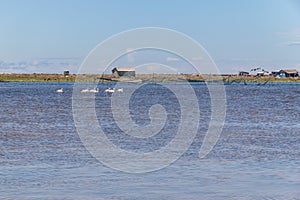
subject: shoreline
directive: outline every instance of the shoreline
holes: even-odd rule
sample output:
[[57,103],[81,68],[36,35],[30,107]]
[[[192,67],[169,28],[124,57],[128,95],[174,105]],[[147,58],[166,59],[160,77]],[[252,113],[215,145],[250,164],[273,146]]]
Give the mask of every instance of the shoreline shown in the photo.
[[77,81],[82,82],[130,82],[134,83],[149,82],[186,82],[184,81],[193,82],[218,81],[222,81],[227,84],[237,83],[244,84],[256,82],[265,84],[269,82],[300,82],[300,77],[292,78],[276,78],[272,76],[239,76],[235,74],[218,75],[198,74],[138,74],[134,77],[123,77],[119,78],[111,74],[105,74],[101,75],[95,74],[72,74],[68,76],[64,76],[63,74],[37,74],[0,74],[0,82],[73,82]]

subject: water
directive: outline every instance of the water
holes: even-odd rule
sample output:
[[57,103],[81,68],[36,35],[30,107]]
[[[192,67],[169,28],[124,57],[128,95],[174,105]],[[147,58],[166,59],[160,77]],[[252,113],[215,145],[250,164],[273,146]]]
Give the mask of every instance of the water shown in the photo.
[[[300,84],[279,84],[271,83],[264,86],[250,85],[226,85],[227,107],[227,113],[224,128],[220,138],[212,151],[205,159],[198,159],[198,153],[208,124],[211,111],[208,93],[204,84],[196,84],[192,85],[198,97],[201,114],[201,121],[197,135],[189,149],[175,162],[166,168],[153,172],[138,174],[133,174],[121,172],[111,169],[99,162],[85,149],[77,134],[73,119],[72,108],[72,99],[73,83],[0,83],[0,120],[1,124],[0,133],[0,199],[146,199],[299,199],[300,193],[300,122]],[[114,122],[109,111],[110,97],[105,96],[101,91],[112,85],[108,83],[99,85],[100,93],[96,95],[96,109],[99,121],[111,141],[124,149],[139,152],[149,152],[167,144],[173,137],[178,127],[180,112],[176,98],[162,89],[158,91],[155,85],[149,85],[137,92],[133,98],[137,104],[131,104],[131,114],[136,123],[142,126],[149,123],[148,110],[150,105],[157,102],[153,96],[159,94],[159,100],[168,112],[167,122],[164,128],[163,133],[148,139],[133,139],[122,132]],[[64,87],[64,93],[60,94],[56,93],[56,89]]]

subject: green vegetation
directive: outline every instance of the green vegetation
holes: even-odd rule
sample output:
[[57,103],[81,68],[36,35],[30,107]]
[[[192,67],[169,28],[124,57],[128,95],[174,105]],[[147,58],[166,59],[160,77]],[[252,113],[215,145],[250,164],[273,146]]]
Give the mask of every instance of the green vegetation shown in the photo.
[[255,82],[259,83],[276,82],[300,82],[300,78],[299,77],[293,78],[276,78],[272,76],[242,76],[232,75],[228,75],[226,76],[222,76],[225,83],[235,83],[233,82],[240,83],[255,83]]
[[75,75],[71,75],[68,77],[63,76],[65,75],[58,74],[0,74],[0,81],[3,82],[74,82],[76,77]]
[[[180,82],[184,81],[197,82],[221,80],[225,83],[231,84],[232,83],[243,83],[245,84],[253,82],[261,83],[274,82],[300,82],[300,78],[277,78],[270,76],[248,76],[226,75],[211,75],[189,74],[139,74],[134,78],[130,78],[131,81],[138,80],[145,82]],[[74,74],[67,76],[60,74],[0,74],[0,82],[75,82],[75,80],[82,82],[96,82],[100,81],[102,82],[123,81],[128,79],[118,78],[110,74],[99,75],[85,74],[76,75]]]

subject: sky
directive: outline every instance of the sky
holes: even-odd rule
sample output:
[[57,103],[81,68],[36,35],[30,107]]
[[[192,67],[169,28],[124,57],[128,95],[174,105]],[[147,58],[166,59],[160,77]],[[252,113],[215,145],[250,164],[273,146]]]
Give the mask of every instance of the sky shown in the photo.
[[[123,31],[135,28],[148,27],[159,27],[171,29],[181,32],[191,37],[203,46],[215,62],[222,73],[235,73],[240,70],[248,71],[252,68],[261,67],[267,70],[287,68],[300,69],[300,0],[210,0],[205,1],[187,0],[183,1],[173,0],[153,0],[149,1],[135,0],[112,0],[108,1],[94,0],[28,0],[24,1],[16,0],[0,0],[0,73],[60,73],[67,68],[72,73],[76,73],[83,60],[95,46],[109,37]],[[135,57],[128,56],[119,65],[134,65]],[[165,59],[174,63],[178,60],[169,55]]]

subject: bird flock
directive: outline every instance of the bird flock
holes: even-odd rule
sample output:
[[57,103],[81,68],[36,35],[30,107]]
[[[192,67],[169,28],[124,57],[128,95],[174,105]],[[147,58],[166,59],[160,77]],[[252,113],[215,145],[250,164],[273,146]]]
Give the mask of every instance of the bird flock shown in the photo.
[[[104,90],[104,93],[109,94],[115,93],[115,92],[119,93],[123,93],[124,92],[123,88],[117,88],[119,89],[112,88],[108,88]],[[84,93],[99,93],[99,88],[90,89],[86,88],[87,89],[83,89],[79,92]],[[62,93],[64,92],[63,88],[59,88],[61,89],[57,89],[56,92],[58,93]]]
[[98,93],[99,92],[99,88],[95,88],[93,89],[83,89],[82,88],[81,93]]

